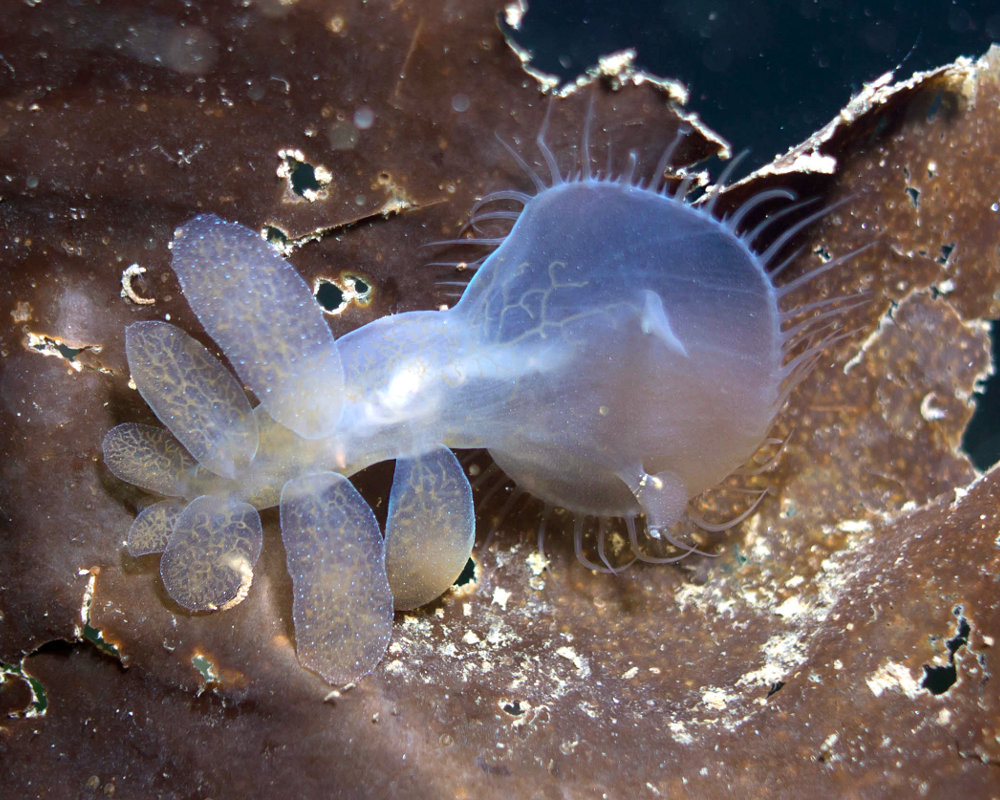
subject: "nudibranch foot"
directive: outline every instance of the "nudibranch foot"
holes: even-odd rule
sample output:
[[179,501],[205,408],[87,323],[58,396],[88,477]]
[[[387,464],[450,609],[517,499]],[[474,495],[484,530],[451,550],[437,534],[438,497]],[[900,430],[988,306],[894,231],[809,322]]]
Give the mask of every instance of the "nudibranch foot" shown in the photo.
[[640,469],[637,478],[624,476],[645,516],[647,526],[650,532],[657,532],[674,525],[684,517],[689,498],[689,491],[680,476],[670,471],[664,471],[651,475]]

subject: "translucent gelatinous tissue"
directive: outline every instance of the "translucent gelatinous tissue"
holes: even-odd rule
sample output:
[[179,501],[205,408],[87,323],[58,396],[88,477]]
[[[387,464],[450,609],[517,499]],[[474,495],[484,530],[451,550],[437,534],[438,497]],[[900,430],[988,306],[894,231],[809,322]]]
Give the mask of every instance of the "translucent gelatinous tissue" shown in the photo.
[[437,598],[448,589],[466,566],[475,539],[475,520],[471,487],[458,460],[448,448],[440,447],[422,456],[397,459],[386,525],[386,568],[396,608],[402,610],[417,608]]
[[179,604],[191,611],[210,611],[228,608],[240,602],[249,590],[262,544],[262,531],[259,515],[253,506],[230,497],[206,495],[192,501],[176,518],[160,563],[160,574],[167,592]]
[[383,539],[373,512],[347,478],[331,471],[304,476],[287,482],[281,494],[280,521],[288,568],[293,584],[293,613],[298,661],[332,683],[347,683],[369,673],[382,658],[389,643],[394,604],[386,575]]
[[248,385],[274,419],[308,440],[330,435],[336,427],[341,407],[343,371],[331,332],[306,283],[292,267],[254,231],[211,215],[200,215],[178,229],[173,245],[172,267],[180,282],[184,296],[213,340],[223,349],[240,378]]
[[178,440],[163,428],[135,423],[123,423],[108,431],[103,440],[103,451],[105,462],[111,472],[122,480],[153,492],[172,497],[185,496],[189,479],[197,465]]
[[[388,646],[393,608],[417,608],[444,593],[467,564],[475,531],[469,481],[449,448],[484,448],[521,489],[576,515],[573,548],[590,569],[615,571],[599,526],[596,564],[583,555],[583,518],[624,518],[632,558],[660,564],[675,557],[644,554],[637,532],[640,519],[650,539],[685,547],[671,532],[685,516],[689,499],[723,480],[759,447],[786,395],[837,335],[828,329],[856,303],[845,297],[797,305],[795,292],[851,255],[841,256],[777,289],[772,280],[784,245],[823,211],[797,221],[758,252],[757,243],[781,217],[804,207],[793,205],[745,229],[744,222],[790,192],[777,191],[751,199],[729,218],[714,216],[717,188],[699,208],[661,182],[663,164],[650,182],[593,172],[585,136],[579,177],[564,177],[542,137],[538,141],[552,184],[535,175],[537,194],[501,191],[484,199],[470,223],[507,219],[512,225],[503,241],[468,239],[497,248],[483,258],[456,306],[390,315],[361,326],[335,341],[303,278],[253,231],[205,214],[177,229],[172,262],[187,301],[241,378],[262,401],[252,413],[239,383],[199,343],[164,322],[129,327],[128,360],[144,397],[199,464],[191,466],[162,433],[109,433],[109,463],[117,473],[193,500],[182,512],[166,504],[144,513],[129,536],[130,551],[155,553],[166,537],[160,571],[169,594],[189,609],[204,610],[238,603],[249,586],[260,529],[255,510],[279,503],[288,570],[294,587],[293,616],[299,661],[333,683],[352,681],[372,670]],[[396,458],[384,543],[373,513],[348,480],[354,472]]]
[[132,557],[161,553],[166,549],[174,524],[187,505],[184,501],[174,500],[164,500],[146,507],[135,519],[128,532],[126,544],[129,553]]
[[198,462],[220,476],[234,478],[248,467],[256,452],[258,440],[256,422],[246,395],[234,377],[217,358],[184,331],[166,322],[148,321],[131,324],[126,330],[126,351],[131,373],[140,393],[156,414]]

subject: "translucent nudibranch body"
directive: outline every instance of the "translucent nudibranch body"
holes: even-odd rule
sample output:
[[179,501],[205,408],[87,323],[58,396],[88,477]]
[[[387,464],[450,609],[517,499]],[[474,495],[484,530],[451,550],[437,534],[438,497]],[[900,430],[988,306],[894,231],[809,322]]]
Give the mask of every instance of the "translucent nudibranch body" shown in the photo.
[[[815,342],[816,321],[833,312],[813,303],[805,322],[780,306],[786,289],[774,287],[768,263],[800,223],[762,254],[738,222],[753,206],[790,193],[774,190],[749,202],[727,222],[668,193],[624,179],[592,177],[566,181],[553,169],[553,182],[533,195],[502,193],[523,205],[504,241],[482,262],[457,305],[447,310],[412,312],[381,318],[335,340],[302,278],[253,231],[210,215],[196,217],[176,232],[172,263],[186,299],[245,385],[262,401],[252,410],[237,379],[199,343],[166,322],[139,322],[127,328],[128,363],[140,392],[169,431],[128,422],[108,432],[104,447],[107,465],[120,478],[170,498],[145,509],[128,533],[132,554],[161,553],[161,575],[170,596],[193,611],[233,606],[247,595],[262,537],[256,509],[278,505],[294,596],[295,641],[301,662],[333,683],[353,680],[373,669],[389,641],[393,607],[412,608],[433,600],[452,584],[469,557],[475,533],[470,485],[451,449],[484,447],[515,482],[546,502],[580,514],[645,519],[650,531],[668,529],[684,515],[688,500],[725,478],[759,448],[790,385],[804,372],[828,339]],[[392,459],[397,460],[385,541],[369,507],[346,479],[365,466]]]

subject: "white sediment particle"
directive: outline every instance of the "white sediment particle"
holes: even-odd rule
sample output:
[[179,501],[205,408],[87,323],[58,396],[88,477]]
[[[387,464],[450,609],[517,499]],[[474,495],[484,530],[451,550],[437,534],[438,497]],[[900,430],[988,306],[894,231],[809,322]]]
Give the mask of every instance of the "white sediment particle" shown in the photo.
[[692,744],[695,738],[688,732],[684,723],[680,721],[674,721],[669,723],[668,722],[668,727],[675,741],[681,744]]
[[507,603],[512,594],[509,591],[501,587],[495,587],[491,603],[501,606],[500,607],[505,611],[507,610]]
[[433,627],[432,623],[429,618],[422,615],[414,614],[408,614],[404,616],[402,624],[409,634],[415,637],[429,638]]
[[548,558],[538,551],[534,551],[528,555],[526,562],[532,574],[537,576],[541,575],[550,563]]
[[788,165],[787,170],[794,172],[802,172],[828,174],[832,174],[836,170],[837,162],[835,158],[825,154],[815,152],[796,154]]
[[531,574],[529,581],[531,588],[537,591],[544,589],[545,585],[545,571],[550,562],[542,553],[536,551],[529,554],[526,560],[526,564]]
[[486,636],[486,640],[490,645],[497,646],[504,644],[512,639],[512,635],[510,627],[506,625],[503,621],[497,620],[491,626]]
[[832,753],[832,749],[839,739],[839,734],[836,732],[829,734],[823,742],[820,748],[820,752],[827,754],[827,760],[837,760],[837,756]]
[[475,632],[471,630],[467,630],[462,639],[464,643],[471,645],[475,645],[481,643],[481,639]]
[[572,648],[568,646],[561,646],[555,651],[557,655],[568,660],[576,667],[577,675],[580,678],[587,678],[590,674],[590,668],[588,663]]
[[507,4],[504,8],[505,21],[508,26],[515,30],[519,30],[527,7],[525,0],[516,0]]
[[579,744],[581,740],[577,739],[565,740],[560,745],[560,751],[565,755],[571,755]]
[[869,677],[864,680],[874,696],[879,697],[888,689],[899,691],[911,698],[918,696],[919,684],[913,677],[909,669],[903,664],[887,660]]
[[29,321],[33,315],[33,310],[31,304],[26,301],[17,301],[13,310],[9,313],[15,324],[21,324]]
[[735,698],[721,689],[704,687],[701,691],[702,701],[705,705],[716,710],[725,710],[730,700]]
[[699,609],[703,609],[705,587],[688,583],[683,585],[675,591],[673,596],[676,603],[681,610],[685,610],[689,604]]
[[765,660],[762,666],[746,673],[736,682],[736,686],[746,686],[771,685],[781,680],[806,661],[807,652],[798,632],[789,631],[772,635],[760,648]]
[[921,401],[920,408],[921,415],[925,421],[931,422],[943,419],[947,416],[947,410],[936,404],[939,396],[934,392],[930,392],[925,395]]
[[689,604],[701,612],[722,615],[732,616],[737,603],[736,598],[728,591],[724,591],[715,586],[705,585],[699,586],[691,583],[682,585],[674,594],[674,598],[680,610],[685,610]]
[[600,57],[598,61],[598,66],[602,74],[612,77],[627,75],[634,69],[634,62],[637,54],[635,50],[631,49],[626,49],[621,51]]
[[957,486],[954,489],[955,498],[951,505],[952,508],[960,504],[969,493],[969,488]]
[[719,614],[731,616],[734,615],[736,604],[736,600],[732,598],[726,598],[717,603],[715,608]]
[[84,630],[90,623],[90,612],[96,585],[97,576],[96,571],[89,569],[82,568],[77,570],[77,575],[81,577],[85,575],[89,576],[83,594],[79,620],[79,624],[74,626],[74,637],[80,640],[83,636]]
[[753,541],[748,548],[747,555],[750,561],[761,563],[769,561],[771,559],[773,552],[770,542],[765,538],[761,537]]
[[811,605],[803,602],[799,597],[791,596],[774,609],[775,614],[786,619],[793,619],[809,613],[813,610]]
[[146,268],[142,267],[134,263],[124,270],[121,280],[121,297],[139,305],[150,305],[156,302],[155,298],[149,298],[143,297],[137,294],[132,286],[132,280],[146,272]]
[[842,372],[846,375],[863,361],[867,353],[878,341],[882,335],[883,331],[883,327],[894,324],[893,320],[888,315],[884,315],[880,320],[876,328],[862,343],[855,356],[845,363]]

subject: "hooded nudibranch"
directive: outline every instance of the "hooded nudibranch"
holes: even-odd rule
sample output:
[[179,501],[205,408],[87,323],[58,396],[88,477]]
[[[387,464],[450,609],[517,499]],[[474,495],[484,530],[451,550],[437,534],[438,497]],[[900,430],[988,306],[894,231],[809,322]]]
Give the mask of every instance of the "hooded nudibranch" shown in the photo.
[[[143,509],[128,532],[130,554],[161,553],[160,574],[170,597],[192,612],[230,608],[246,596],[261,547],[260,509],[279,504],[281,529],[294,591],[293,616],[299,662],[334,684],[354,680],[374,669],[388,646],[393,608],[410,609],[434,600],[452,584],[470,557],[475,525],[470,484],[452,449],[485,448],[513,481],[541,500],[583,516],[624,518],[637,557],[636,519],[659,539],[684,516],[688,501],[724,479],[758,450],[789,391],[837,335],[835,316],[853,303],[843,298],[795,305],[792,295],[849,254],[777,287],[778,254],[821,211],[777,232],[777,220],[801,203],[764,216],[765,204],[795,198],[787,189],[763,190],[726,218],[714,213],[722,181],[693,206],[686,181],[671,191],[663,180],[677,137],[648,181],[635,180],[635,156],[622,176],[593,172],[586,133],[577,175],[564,178],[542,130],[536,140],[552,177],[545,182],[528,167],[536,192],[499,191],[480,200],[470,224],[507,220],[510,232],[481,262],[456,305],[447,310],[409,312],[377,319],[335,341],[318,305],[299,274],[252,230],[210,215],[196,216],[176,232],[171,258],[183,295],[241,380],[188,334],[165,322],[137,322],[126,329],[126,351],[131,374],[143,398],[169,430],[126,422],[107,432],[104,460],[116,477],[169,498]],[[397,460],[384,540],[373,513],[347,478],[368,465],[392,459]],[[252,409],[242,384],[261,401]],[[765,218],[746,231],[745,219]]]

